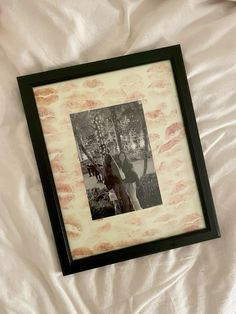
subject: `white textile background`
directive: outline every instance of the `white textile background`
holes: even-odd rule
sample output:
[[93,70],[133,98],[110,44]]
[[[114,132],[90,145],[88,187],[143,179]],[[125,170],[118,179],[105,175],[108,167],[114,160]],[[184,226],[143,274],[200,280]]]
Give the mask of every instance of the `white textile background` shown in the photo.
[[[0,9],[0,162],[0,313],[69,313],[122,314],[134,313],[229,314],[236,313],[236,249],[235,245],[236,231],[235,225],[236,217],[235,203],[236,169],[235,161],[236,143],[236,94],[235,90],[236,70],[236,3],[228,1],[182,0],[143,1],[135,0],[69,0],[65,1],[53,0],[0,0]],[[16,80],[16,76],[157,48],[178,43],[182,46],[193,102],[221,231],[222,238],[174,250],[91,270],[66,277],[62,277],[40,181]]]

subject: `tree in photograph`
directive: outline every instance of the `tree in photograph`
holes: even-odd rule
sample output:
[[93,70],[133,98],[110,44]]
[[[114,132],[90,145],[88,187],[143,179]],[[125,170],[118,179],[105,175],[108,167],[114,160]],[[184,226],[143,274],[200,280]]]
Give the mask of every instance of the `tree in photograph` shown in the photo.
[[75,137],[78,145],[80,149],[91,163],[93,164],[97,171],[101,173],[101,169],[97,166],[96,162],[93,157],[91,153],[89,152],[87,148],[89,144],[90,140],[93,144],[95,141],[95,132],[94,134],[95,129],[91,122],[91,120],[88,116],[89,112],[83,112],[85,113],[71,115],[71,120],[74,127]]
[[77,143],[83,153],[93,164],[99,160],[97,159],[103,160],[107,151],[107,146],[111,141],[116,145],[116,151],[125,151],[130,156],[131,160],[137,160],[143,157],[143,177],[147,172],[149,150],[149,143],[145,120],[141,103],[132,102],[127,104],[114,106],[110,107],[82,112],[72,115],[72,119],[76,135]]
[[[93,119],[94,128],[95,130],[95,134],[98,144],[99,148],[99,152],[100,152],[102,158],[103,158],[105,153],[104,146],[104,139],[102,135],[102,128],[101,121],[98,115],[99,114],[96,114]],[[93,144],[94,146],[94,143]]]
[[[131,150],[137,153],[141,154],[141,151],[143,151],[143,160],[144,164],[143,168],[143,175],[144,177],[147,171],[149,143],[148,138],[147,129],[142,106],[139,102],[138,105],[135,101],[135,103],[126,104],[125,106],[121,106],[118,111],[113,109],[113,115],[116,116],[116,132],[119,136],[119,137],[121,144],[119,144],[120,150],[126,148],[126,150]],[[125,147],[125,143],[121,141],[122,138],[128,138],[128,145],[129,146]]]
[[119,124],[119,113],[117,109],[117,106],[112,106],[114,107],[110,107],[110,118],[113,125],[114,132],[117,143],[119,150],[120,151],[124,150],[123,149],[121,138],[121,134]]

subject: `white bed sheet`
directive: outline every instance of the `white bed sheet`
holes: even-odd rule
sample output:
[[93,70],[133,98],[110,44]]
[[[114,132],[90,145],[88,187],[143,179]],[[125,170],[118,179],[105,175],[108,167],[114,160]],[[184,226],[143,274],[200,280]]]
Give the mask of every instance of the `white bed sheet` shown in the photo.
[[[236,70],[236,3],[227,1],[181,0],[156,1],[120,0],[101,1],[95,0],[40,1],[24,0],[0,0],[0,146],[0,210],[0,313],[97,313],[168,313],[195,314],[236,313],[236,230],[235,226],[236,216],[235,204],[236,168],[235,160],[236,144],[236,94],[235,90]],[[37,72],[170,45],[180,43],[182,47],[196,115],[214,200],[223,238],[91,270],[66,277],[61,274],[51,228],[16,80],[16,76]]]

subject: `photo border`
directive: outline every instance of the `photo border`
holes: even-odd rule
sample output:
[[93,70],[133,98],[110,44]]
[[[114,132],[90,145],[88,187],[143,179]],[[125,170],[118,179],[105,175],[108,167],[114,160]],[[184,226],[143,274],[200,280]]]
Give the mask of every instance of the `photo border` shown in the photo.
[[[58,253],[63,275],[66,275],[118,262],[180,247],[220,237],[220,233],[204,159],[199,136],[195,117],[183,59],[180,45],[177,45],[168,47],[136,53],[124,56],[78,65],[17,77],[18,83],[29,130],[46,201]],[[61,210],[51,167],[38,112],[34,94],[33,88],[45,85],[118,70],[156,62],[164,61],[165,60],[170,60],[172,67],[175,82],[189,149],[197,185],[206,226],[204,229],[189,232],[132,246],[105,252],[100,254],[81,258],[73,261],[70,249]]]

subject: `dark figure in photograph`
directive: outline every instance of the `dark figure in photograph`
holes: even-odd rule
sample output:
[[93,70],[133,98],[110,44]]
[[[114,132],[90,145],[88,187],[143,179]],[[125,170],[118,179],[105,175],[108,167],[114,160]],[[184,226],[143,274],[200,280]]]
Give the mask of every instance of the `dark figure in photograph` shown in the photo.
[[125,178],[123,181],[124,184],[127,192],[135,210],[137,210],[142,209],[142,208],[136,194],[137,187],[139,184],[139,179],[138,175],[134,170],[132,162],[130,161],[129,160],[124,152],[120,152],[119,157],[119,164],[125,176]]
[[90,177],[94,176],[93,175],[93,170],[92,169],[93,165],[92,164],[88,164],[87,166],[87,170]]
[[103,182],[102,171],[103,173],[102,168],[102,164],[101,164],[97,162],[95,157],[93,157],[93,163],[88,164],[87,167],[88,173],[90,177],[95,176],[97,180],[97,183],[101,183]]
[[102,166],[101,164],[97,164],[93,166],[94,168],[94,173],[97,180],[97,182],[103,182],[102,173],[101,175],[102,171]]
[[134,211],[134,209],[128,195],[124,186],[122,182],[122,179],[120,175],[118,167],[109,153],[107,153],[104,159],[103,169],[104,177],[104,183],[109,191],[110,191],[112,188],[118,200],[122,214],[123,213]]

